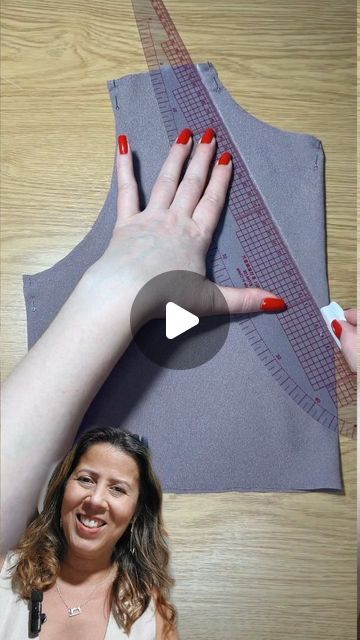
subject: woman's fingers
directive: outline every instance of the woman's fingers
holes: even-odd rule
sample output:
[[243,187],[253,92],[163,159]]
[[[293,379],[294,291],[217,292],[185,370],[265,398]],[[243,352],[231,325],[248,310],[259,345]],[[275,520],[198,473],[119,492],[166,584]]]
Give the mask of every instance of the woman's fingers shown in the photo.
[[[231,314],[259,312],[280,312],[286,310],[287,306],[284,300],[268,290],[264,290],[260,288],[241,288],[227,287],[216,285],[225,298],[230,315]],[[212,313],[217,313],[215,308]]]
[[344,313],[345,316],[347,321],[351,324],[356,326],[357,324],[357,309],[355,308],[352,308],[345,310]]
[[161,210],[168,209],[173,201],[177,190],[181,174],[185,160],[189,156],[192,146],[192,133],[190,129],[184,129],[179,135],[170,150],[168,156],[163,165],[156,181],[153,187],[148,205],[149,208]]
[[133,167],[132,152],[126,135],[122,134],[118,137],[117,153],[116,157],[118,189],[117,204],[117,222],[121,222],[139,213],[139,202],[138,187],[134,176]]
[[210,128],[205,131],[197,145],[195,152],[188,166],[184,176],[178,188],[174,199],[169,209],[178,211],[179,213],[188,217],[192,217],[194,210],[198,203],[203,193],[208,175],[211,161],[213,159],[216,147],[215,131]]
[[[191,217],[203,193],[209,172],[209,167],[214,155],[216,147],[215,131],[209,127],[203,134],[180,184],[179,183],[184,163],[190,153],[192,145],[192,133],[190,129],[184,129],[179,135],[176,141],[171,148],[168,156],[153,187],[148,207],[160,209],[178,210],[181,214]],[[208,191],[204,209],[209,205],[211,219],[218,219],[223,206],[232,169],[219,172]],[[206,211],[198,213],[199,223],[206,215]],[[215,229],[216,220],[210,224]],[[220,203],[215,205],[215,201]]]
[[348,320],[347,322],[341,321],[340,325],[341,327],[341,335],[340,339],[342,352],[352,372],[356,373],[357,369],[357,327],[355,324],[351,324]]
[[210,180],[202,197],[195,209],[192,218],[201,230],[212,237],[218,224],[221,213],[223,209],[232,173],[232,159],[230,153],[225,152],[219,159],[213,169]]

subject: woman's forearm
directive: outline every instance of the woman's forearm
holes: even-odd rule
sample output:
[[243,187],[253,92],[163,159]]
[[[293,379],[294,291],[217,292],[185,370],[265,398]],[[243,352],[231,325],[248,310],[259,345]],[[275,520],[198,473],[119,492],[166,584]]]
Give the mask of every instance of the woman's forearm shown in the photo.
[[[131,342],[130,313],[133,298],[127,292],[117,304],[109,291],[101,294],[85,274],[48,328],[2,384],[1,403],[2,431],[1,551],[6,551],[17,542],[37,504],[38,497],[52,462],[63,456],[72,443],[87,408],[119,359]],[[116,300],[120,298],[118,290]]]

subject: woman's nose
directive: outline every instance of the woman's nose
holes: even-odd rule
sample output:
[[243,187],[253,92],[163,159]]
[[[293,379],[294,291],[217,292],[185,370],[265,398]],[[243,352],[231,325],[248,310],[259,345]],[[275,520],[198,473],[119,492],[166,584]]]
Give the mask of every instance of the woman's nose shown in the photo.
[[89,506],[96,505],[105,505],[106,501],[105,496],[105,491],[100,488],[97,488],[97,489],[90,493],[84,500],[84,504]]

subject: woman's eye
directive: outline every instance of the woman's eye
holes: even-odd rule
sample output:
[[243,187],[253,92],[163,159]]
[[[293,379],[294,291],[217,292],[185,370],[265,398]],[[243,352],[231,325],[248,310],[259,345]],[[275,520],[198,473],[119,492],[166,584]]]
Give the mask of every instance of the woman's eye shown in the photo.
[[[92,481],[90,478],[81,476],[81,477],[78,478],[78,481],[83,482],[87,484]],[[114,487],[115,492],[120,493],[126,493],[122,487]]]

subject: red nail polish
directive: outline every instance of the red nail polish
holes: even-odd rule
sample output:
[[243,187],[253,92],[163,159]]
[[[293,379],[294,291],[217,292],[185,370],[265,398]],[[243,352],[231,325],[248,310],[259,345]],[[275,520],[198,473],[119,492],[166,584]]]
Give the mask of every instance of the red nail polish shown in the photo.
[[221,165],[227,165],[232,160],[232,156],[231,153],[227,152],[224,152],[219,159],[218,164]]
[[279,298],[265,298],[262,303],[261,306],[261,310],[264,311],[268,312],[277,311],[283,311],[287,309],[287,307],[286,303],[283,299]]
[[202,137],[200,142],[203,143],[210,144],[216,134],[215,133],[214,129],[211,128],[207,128]]
[[342,326],[336,319],[332,321],[331,326],[334,333],[337,338],[340,339],[342,332]]
[[192,131],[190,129],[186,128],[181,131],[176,141],[179,144],[187,144],[187,143],[192,135],[193,135]]
[[127,136],[125,135],[119,135],[118,139],[119,149],[119,153],[122,154],[127,154],[128,152],[128,145]]

